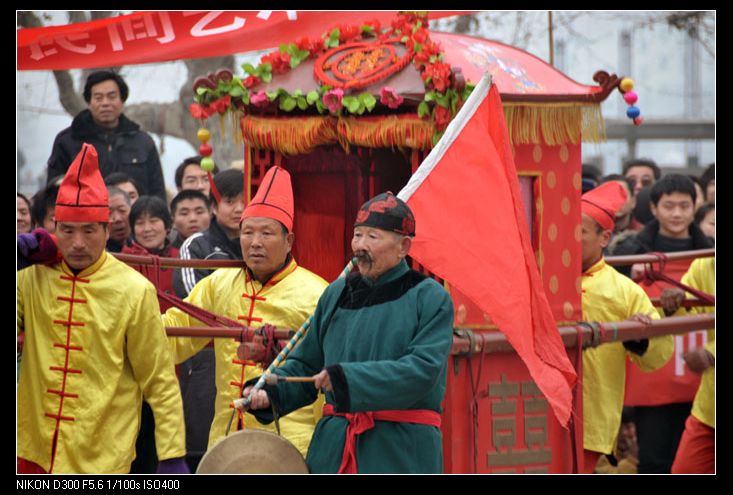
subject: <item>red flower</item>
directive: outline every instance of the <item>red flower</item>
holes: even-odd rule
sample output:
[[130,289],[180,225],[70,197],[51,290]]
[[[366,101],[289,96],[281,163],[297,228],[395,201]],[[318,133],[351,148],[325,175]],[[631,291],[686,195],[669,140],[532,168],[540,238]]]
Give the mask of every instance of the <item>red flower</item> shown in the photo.
[[439,105],[436,105],[433,116],[438,131],[443,131],[451,121],[452,117],[450,109],[443,107]]
[[261,60],[262,63],[270,63],[272,66],[272,73],[277,74],[281,74],[287,72],[290,68],[290,54],[284,52],[276,51],[262,57]]
[[422,74],[422,78],[425,82],[428,78],[432,78],[432,84],[438,92],[444,92],[450,85],[451,69],[449,65],[441,62],[434,62],[436,63],[426,65],[423,73]]
[[420,28],[411,36],[412,40],[417,43],[423,44],[427,41],[428,37],[427,29],[424,28]]
[[231,102],[231,98],[230,94],[220,98],[211,103],[209,107],[214,110],[223,115],[227,110]]
[[305,50],[309,51],[311,55],[314,55],[322,50],[324,44],[324,40],[320,38],[316,38],[315,40],[311,40],[306,37],[304,37],[296,41],[296,44],[299,50]]
[[262,81],[256,76],[250,76],[248,77],[242,81],[244,87],[250,89],[259,84]]
[[375,19],[374,20],[366,21],[364,25],[372,27],[376,35],[379,35],[381,31],[381,25],[379,21]]
[[196,103],[192,103],[189,107],[189,111],[194,119],[206,119],[214,113],[214,109],[208,106],[201,105]]
[[339,25],[339,42],[343,43],[356,37],[360,35],[361,31],[359,27],[355,26],[349,26]]

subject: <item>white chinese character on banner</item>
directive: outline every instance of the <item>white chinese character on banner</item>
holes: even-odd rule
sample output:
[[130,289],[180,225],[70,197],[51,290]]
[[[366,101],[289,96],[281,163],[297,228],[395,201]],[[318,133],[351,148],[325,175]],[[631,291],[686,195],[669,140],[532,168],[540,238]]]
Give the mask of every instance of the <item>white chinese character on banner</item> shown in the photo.
[[89,33],[78,33],[69,35],[58,35],[50,38],[44,37],[39,38],[31,44],[31,58],[37,61],[47,57],[58,53],[57,49],[52,46],[55,45],[68,51],[81,54],[92,54],[96,49],[96,45],[87,43],[82,46],[73,43],[78,42],[89,38]]
[[[152,12],[133,19],[125,19],[118,24],[108,25],[108,31],[113,51],[121,51],[124,47],[122,38],[119,31],[121,25],[124,41],[130,42],[137,40],[155,37],[159,43],[164,44],[171,42],[175,39],[175,35],[168,11],[167,12]],[[159,27],[155,24],[157,19]]]
[[[213,28],[207,28],[208,25],[224,13],[223,11],[209,11],[191,28],[191,35],[195,37],[202,37],[220,34],[240,29],[245,25],[246,19],[236,16],[232,19],[231,24]],[[197,15],[204,12],[184,12],[183,15],[186,16]]]
[[[267,11],[260,11],[256,17],[264,20],[268,20],[271,15],[273,11],[265,10]],[[297,20],[297,11],[289,10],[285,10],[288,20],[293,21]]]

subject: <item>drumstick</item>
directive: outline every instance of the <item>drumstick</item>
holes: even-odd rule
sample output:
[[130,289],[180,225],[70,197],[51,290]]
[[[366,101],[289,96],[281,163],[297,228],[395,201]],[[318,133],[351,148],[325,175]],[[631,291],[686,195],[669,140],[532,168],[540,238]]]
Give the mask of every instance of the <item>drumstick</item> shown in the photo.
[[274,374],[270,374],[265,377],[265,383],[270,386],[273,386],[280,382],[294,382],[298,383],[309,382],[314,382],[315,377],[311,376],[282,376]]

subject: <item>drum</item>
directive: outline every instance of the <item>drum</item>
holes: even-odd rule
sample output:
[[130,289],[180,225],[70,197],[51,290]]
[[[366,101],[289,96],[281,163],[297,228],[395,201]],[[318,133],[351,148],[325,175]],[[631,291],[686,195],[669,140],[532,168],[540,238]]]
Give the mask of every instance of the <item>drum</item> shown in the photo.
[[203,456],[196,473],[207,474],[308,474],[308,469],[304,459],[296,447],[286,439],[268,431],[245,429],[229,435],[218,442]]

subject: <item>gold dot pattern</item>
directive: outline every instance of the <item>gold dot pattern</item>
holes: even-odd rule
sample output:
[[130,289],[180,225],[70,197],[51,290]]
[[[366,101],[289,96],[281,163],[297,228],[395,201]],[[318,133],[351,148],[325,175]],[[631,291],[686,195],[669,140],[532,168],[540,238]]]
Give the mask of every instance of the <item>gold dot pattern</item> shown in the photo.
[[565,163],[568,161],[569,157],[569,151],[566,145],[562,145],[560,148],[559,155],[561,162]]
[[555,241],[557,238],[558,230],[556,224],[552,223],[549,227],[548,230],[548,237],[551,241]]
[[550,189],[556,188],[555,187],[557,183],[557,179],[556,175],[554,171],[550,171],[547,175],[547,184]]
[[568,215],[569,214],[571,205],[570,206],[570,201],[567,197],[563,197],[562,201],[561,202],[561,210],[564,215]]
[[573,186],[578,192],[582,189],[582,177],[580,173],[575,173],[572,180]]
[[577,242],[581,242],[582,238],[582,224],[577,224],[574,230],[574,235],[575,239]]
[[549,282],[549,287],[552,294],[556,294],[558,292],[559,288],[559,283],[558,278],[556,275],[552,275]]
[[573,306],[570,302],[566,301],[563,305],[563,311],[565,318],[571,318],[573,315],[574,310]]
[[533,149],[532,156],[535,163],[539,163],[542,159],[542,147],[539,145],[535,145]]
[[459,324],[461,324],[465,323],[467,314],[467,310],[464,304],[461,304],[458,309],[457,314],[457,320]]
[[571,257],[570,252],[568,249],[564,249],[561,257],[562,263],[566,268],[570,267],[571,261]]

